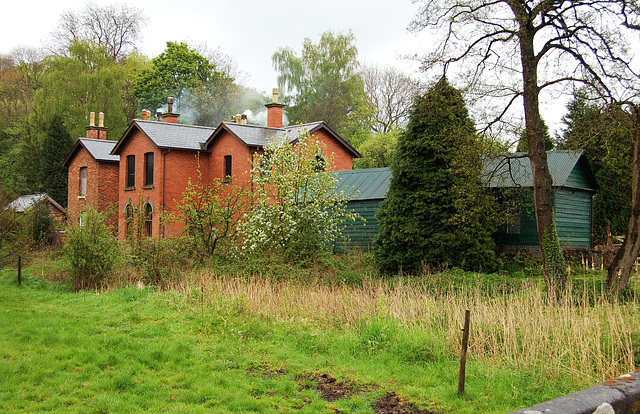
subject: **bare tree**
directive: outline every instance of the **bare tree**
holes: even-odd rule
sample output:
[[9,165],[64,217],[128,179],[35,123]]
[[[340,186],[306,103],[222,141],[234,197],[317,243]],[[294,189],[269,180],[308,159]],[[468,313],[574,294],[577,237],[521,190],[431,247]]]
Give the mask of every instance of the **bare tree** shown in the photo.
[[362,70],[362,77],[364,82],[365,90],[369,95],[371,101],[374,106],[374,112],[372,116],[372,129],[376,132],[390,132],[394,127],[405,125],[408,119],[409,111],[416,96],[422,92],[423,88],[421,84],[404,73],[392,67],[380,68],[376,66],[364,66]]
[[136,48],[136,43],[139,38],[141,30],[146,24],[147,20],[141,9],[122,4],[114,5],[99,6],[93,3],[89,3],[79,12],[66,11],[62,13],[58,27],[52,34],[54,40],[53,51],[58,54],[65,54],[68,46],[75,41],[89,41],[105,47],[110,56],[119,61],[125,57]]
[[439,70],[439,74],[459,74],[469,91],[488,108],[498,100],[502,103],[496,110],[496,116],[486,124],[487,128],[506,119],[518,105],[523,105],[526,136],[532,170],[537,227],[543,259],[548,296],[553,300],[561,292],[564,280],[564,265],[553,218],[552,181],[547,162],[539,107],[542,94],[558,90],[559,86],[578,83],[588,83],[611,95],[615,94],[610,85],[611,78],[620,81],[634,75],[630,67],[623,27],[634,26],[640,15],[635,1],[611,0],[596,1],[518,0],[426,0],[412,24],[413,30],[427,30],[440,39],[432,39],[433,49],[423,59],[424,69]]

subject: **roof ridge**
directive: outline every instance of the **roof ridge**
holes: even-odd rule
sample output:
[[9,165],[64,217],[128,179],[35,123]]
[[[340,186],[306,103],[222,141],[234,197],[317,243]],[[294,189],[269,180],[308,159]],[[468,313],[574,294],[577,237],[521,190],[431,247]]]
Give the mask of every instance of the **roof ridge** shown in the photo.
[[153,125],[157,125],[177,127],[183,127],[194,128],[198,129],[213,130],[212,131],[216,129],[216,127],[204,126],[199,125],[183,124],[167,122],[159,121],[153,121],[137,119],[134,119],[134,122],[139,123],[147,123]]
[[112,143],[116,143],[119,141],[115,140],[103,139],[87,138],[85,137],[81,137],[77,139],[80,140],[82,140],[94,142],[101,142]]

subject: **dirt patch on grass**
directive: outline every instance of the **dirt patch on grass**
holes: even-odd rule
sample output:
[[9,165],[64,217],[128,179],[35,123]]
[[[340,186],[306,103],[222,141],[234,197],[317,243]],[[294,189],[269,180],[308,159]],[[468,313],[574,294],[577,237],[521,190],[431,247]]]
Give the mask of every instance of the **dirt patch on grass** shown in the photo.
[[[333,402],[337,400],[350,397],[356,394],[363,395],[378,388],[375,384],[364,387],[354,381],[338,380],[327,374],[308,374],[296,379],[301,384],[303,388],[317,390],[323,399],[329,402]],[[372,408],[373,408],[376,414],[444,414],[441,412],[436,413],[427,409],[422,409],[415,404],[407,401],[396,395],[396,392],[389,392],[376,401]]]
[[311,374],[300,378],[299,381],[305,381],[303,380],[317,382],[317,385],[308,385],[306,388],[316,389],[321,395],[324,400],[331,402],[344,398],[350,397],[356,393],[356,383],[353,381],[340,381],[327,374]]
[[421,409],[413,403],[407,402],[400,398],[393,392],[389,392],[377,401],[373,407],[376,414],[436,414],[436,413],[427,409]]

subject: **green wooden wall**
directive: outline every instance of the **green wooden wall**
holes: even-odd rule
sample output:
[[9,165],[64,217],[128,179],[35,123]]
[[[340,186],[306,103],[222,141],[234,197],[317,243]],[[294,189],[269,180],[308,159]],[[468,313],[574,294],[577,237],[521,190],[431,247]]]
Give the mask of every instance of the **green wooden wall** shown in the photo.
[[[591,248],[591,230],[592,214],[591,203],[593,192],[567,188],[561,188],[554,191],[554,209],[557,229],[562,247],[581,248]],[[499,230],[494,236],[497,244],[507,246],[512,248],[537,246],[539,243],[535,213],[532,207],[524,209],[520,215],[520,234],[508,234]]]
[[379,225],[376,219],[375,215],[380,206],[382,199],[356,200],[358,199],[347,202],[347,209],[359,214],[367,221],[359,220],[352,222],[347,222],[342,232],[343,237],[336,242],[335,251],[339,253],[356,248],[367,251],[371,249],[374,240],[379,231]]
[[[574,189],[561,188],[554,191],[554,206],[557,229],[562,246],[574,248],[591,248],[591,192]],[[343,237],[336,242],[335,251],[339,253],[356,248],[369,251],[380,228],[375,216],[382,200],[378,199],[369,200],[355,200],[348,202],[347,208],[361,215],[366,221],[347,222],[342,232]],[[525,202],[520,215],[520,234],[509,234],[499,231],[494,235],[497,244],[509,246],[513,248],[538,246],[539,242],[535,214],[531,200]],[[530,197],[524,196],[525,200]]]

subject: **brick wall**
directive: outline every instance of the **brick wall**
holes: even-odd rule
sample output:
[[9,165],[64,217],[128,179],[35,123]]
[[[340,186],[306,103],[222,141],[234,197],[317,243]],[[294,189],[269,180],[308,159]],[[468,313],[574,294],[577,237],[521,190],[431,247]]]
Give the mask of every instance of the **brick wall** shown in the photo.
[[[118,167],[117,163],[103,162],[96,161],[84,147],[80,147],[69,164],[68,175],[68,191],[67,210],[70,222],[78,223],[79,217],[79,213],[86,210],[87,206],[91,206],[96,210],[105,213],[108,217],[107,224],[115,228],[117,221],[116,215],[113,209],[118,200],[117,193],[117,187]],[[80,196],[80,170],[83,166],[87,168],[87,190],[85,196]]]
[[347,149],[325,131],[320,129],[311,134],[312,138],[326,144],[325,156],[329,159],[329,155],[333,153],[334,171],[353,170],[353,157],[351,152],[347,151]]
[[[198,180],[198,175],[197,170],[199,164],[201,173],[202,181],[206,181],[209,174],[210,160],[210,154],[207,152],[202,152],[172,149],[171,151],[163,150],[166,155],[166,173],[165,194],[165,206],[167,213],[177,215],[176,202],[181,201],[190,179],[195,184]],[[165,230],[165,237],[177,237],[185,225],[181,219],[170,223]]]
[[238,139],[226,131],[222,131],[220,135],[209,148],[211,155],[208,180],[224,178],[225,174],[225,156],[231,155],[232,159],[232,183],[239,184],[249,180],[252,163],[252,156],[254,149],[248,147]]
[[[120,156],[118,184],[118,237],[123,240],[126,236],[126,229],[125,206],[130,203],[134,208],[142,210],[146,204],[150,203],[153,209],[152,232],[153,237],[159,237],[160,231],[158,216],[162,209],[161,203],[162,199],[162,161],[161,152],[150,139],[139,130],[134,129],[131,136],[120,148],[119,154]],[[154,158],[153,185],[145,187],[145,156],[146,152],[153,152]],[[135,182],[133,187],[127,187],[127,169],[128,165],[127,158],[130,154],[135,156]]]
[[[199,164],[203,179],[207,178],[209,174],[209,153],[189,150],[173,149],[160,149],[139,130],[134,130],[131,137],[120,147],[120,158],[118,192],[119,205],[118,218],[119,238],[124,240],[126,227],[125,207],[129,202],[136,208],[142,209],[148,202],[153,206],[152,233],[153,238],[170,237],[177,237],[185,224],[180,220],[171,220],[165,229],[160,226],[160,215],[163,211],[168,214],[177,215],[176,202],[181,200],[190,179],[194,181],[198,179],[197,169]],[[154,154],[154,177],[152,186],[145,186],[145,154],[150,152]],[[127,188],[127,155],[135,155],[135,187]]]

